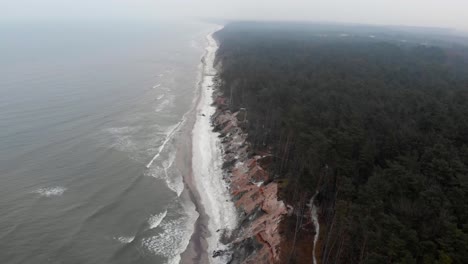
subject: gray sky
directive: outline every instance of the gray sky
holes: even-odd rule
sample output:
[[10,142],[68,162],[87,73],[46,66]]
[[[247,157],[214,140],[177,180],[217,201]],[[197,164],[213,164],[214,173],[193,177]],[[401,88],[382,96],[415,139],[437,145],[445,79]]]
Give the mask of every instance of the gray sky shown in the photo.
[[447,27],[468,30],[468,0],[268,0],[127,0],[0,0],[0,19],[38,19],[50,18],[132,19],[145,19],[188,16],[204,17],[204,16],[235,19],[263,19],[302,20],[332,22],[345,22],[375,24]]

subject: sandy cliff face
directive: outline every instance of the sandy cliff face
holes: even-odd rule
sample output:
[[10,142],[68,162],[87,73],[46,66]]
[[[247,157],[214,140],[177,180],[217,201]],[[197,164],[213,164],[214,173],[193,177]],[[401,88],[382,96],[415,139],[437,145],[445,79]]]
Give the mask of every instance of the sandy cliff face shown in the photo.
[[240,215],[240,225],[234,235],[234,252],[231,263],[278,263],[281,252],[280,244],[281,238],[279,231],[280,223],[288,212],[287,208],[283,201],[278,200],[278,184],[272,180],[266,169],[271,159],[268,154],[261,156],[253,156],[249,144],[246,140],[247,136],[243,131],[241,127],[247,122],[245,109],[233,114],[227,107],[225,98],[219,95],[214,100],[217,109],[212,118],[215,129],[221,133],[224,155],[224,168],[227,172],[226,180],[230,183],[230,191]]

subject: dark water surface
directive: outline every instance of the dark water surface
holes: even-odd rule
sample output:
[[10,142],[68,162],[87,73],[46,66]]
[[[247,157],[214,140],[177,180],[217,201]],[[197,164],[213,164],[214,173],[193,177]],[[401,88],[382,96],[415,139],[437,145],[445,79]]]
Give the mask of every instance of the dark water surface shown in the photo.
[[[172,166],[176,150],[174,146],[175,129],[193,103],[200,59],[204,51],[205,35],[213,29],[211,25],[191,21],[174,23],[125,23],[88,25],[68,24],[14,24],[0,25],[0,263],[158,263],[177,262],[190,237],[196,216],[193,204],[185,198],[180,170]],[[149,169],[146,164],[159,153]]]

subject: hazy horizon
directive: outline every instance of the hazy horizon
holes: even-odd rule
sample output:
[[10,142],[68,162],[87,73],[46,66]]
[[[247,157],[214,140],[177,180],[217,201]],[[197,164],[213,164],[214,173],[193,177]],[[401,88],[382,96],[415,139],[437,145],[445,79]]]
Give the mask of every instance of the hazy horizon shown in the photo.
[[448,28],[468,32],[468,25],[464,18],[464,10],[468,10],[468,2],[460,0],[414,0],[410,2],[401,0],[382,0],[378,1],[366,0],[349,1],[333,0],[325,2],[300,0],[284,1],[275,0],[267,1],[263,0],[252,3],[245,0],[231,1],[225,1],[203,0],[199,1],[165,0],[119,0],[115,1],[109,0],[84,0],[79,2],[68,0],[44,0],[39,2],[32,0],[12,0],[0,2],[0,21],[82,20],[112,20],[139,20],[197,18],[207,18],[237,20],[276,20],[366,24],[396,26],[406,26]]

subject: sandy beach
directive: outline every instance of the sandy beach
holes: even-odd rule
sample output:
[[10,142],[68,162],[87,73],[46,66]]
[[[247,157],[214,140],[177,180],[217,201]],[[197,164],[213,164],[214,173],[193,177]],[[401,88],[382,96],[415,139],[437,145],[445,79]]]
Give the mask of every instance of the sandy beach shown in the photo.
[[192,146],[192,157],[187,153],[179,156],[176,162],[185,168],[192,168],[192,170],[184,172],[184,181],[191,199],[195,205],[199,216],[195,224],[194,231],[186,250],[181,256],[181,263],[224,263],[222,258],[212,259],[212,251],[225,248],[219,241],[224,228],[233,229],[236,224],[236,210],[226,190],[226,184],[223,179],[221,167],[222,161],[222,153],[218,135],[213,131],[210,117],[215,111],[213,104],[213,79],[216,72],[213,64],[217,48],[217,44],[210,33],[207,37],[207,48],[200,67],[200,78],[198,84],[195,107],[190,113],[184,127],[180,132],[180,147]]

